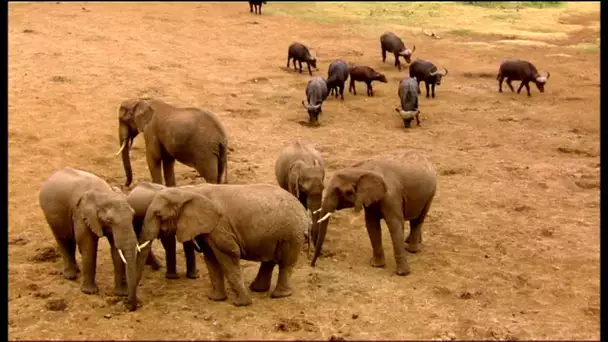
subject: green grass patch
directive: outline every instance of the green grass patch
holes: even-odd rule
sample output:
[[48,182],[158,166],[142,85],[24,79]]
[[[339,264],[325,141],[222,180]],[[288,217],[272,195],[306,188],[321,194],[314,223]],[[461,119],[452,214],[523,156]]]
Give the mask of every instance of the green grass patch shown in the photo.
[[448,34],[458,36],[469,36],[476,35],[478,34],[469,29],[455,29],[447,32]]
[[573,46],[571,47],[573,48],[580,51],[591,52],[599,52],[600,48],[599,44],[587,43],[580,43]]
[[506,9],[523,8],[534,8],[538,9],[547,8],[554,8],[562,6],[566,1],[520,1],[522,2],[510,1],[464,1],[465,4],[470,5],[488,8]]

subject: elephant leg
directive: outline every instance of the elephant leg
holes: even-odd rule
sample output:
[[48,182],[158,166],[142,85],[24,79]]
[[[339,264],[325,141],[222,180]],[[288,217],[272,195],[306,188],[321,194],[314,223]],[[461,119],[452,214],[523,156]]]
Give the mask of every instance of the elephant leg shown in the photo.
[[396,271],[397,275],[405,276],[410,273],[409,266],[407,259],[405,247],[404,236],[404,222],[402,218],[401,218],[394,215],[389,217],[385,216],[385,220],[389,229],[391,237],[396,264]]
[[193,279],[197,279],[199,277],[198,272],[196,266],[196,256],[194,248],[194,245],[192,241],[188,241],[183,243],[183,248],[185,256],[186,262],[186,270],[187,268],[186,274],[187,278]]
[[291,263],[285,264],[281,263],[279,266],[279,272],[278,277],[277,284],[271,295],[272,298],[280,298],[289,296],[293,293],[290,285],[290,278],[293,271],[294,265],[296,263]]
[[405,241],[408,245],[406,248],[407,251],[411,253],[416,253],[421,251],[420,244],[422,240],[421,228],[424,222],[426,216],[430,208],[432,200],[426,204],[421,213],[418,217],[410,221],[410,232],[408,236]]
[[75,255],[76,249],[76,243],[73,238],[69,238],[63,239],[55,237],[58,247],[59,253],[61,254],[64,264],[63,277],[69,280],[76,280],[79,270],[76,259]]
[[217,301],[223,301],[227,299],[226,290],[225,292],[224,275],[220,265],[212,250],[205,243],[205,246],[201,246],[202,251],[204,255],[204,259],[207,266],[209,276],[212,287],[212,292],[207,295],[210,300]]
[[145,148],[147,149],[146,154],[147,162],[153,183],[162,184],[162,173],[161,168],[162,164],[162,160],[159,153],[153,150],[158,148],[151,146]]
[[113,261],[115,281],[115,294],[119,296],[128,296],[128,290],[126,276],[125,265],[119,255],[118,251],[115,246],[112,238],[108,237],[108,241],[110,242],[111,252],[112,261]]
[[81,292],[88,294],[95,294],[99,292],[99,290],[95,282],[96,266],[98,243],[98,237],[94,236],[92,232],[89,231],[80,238],[78,242],[78,247],[82,257],[83,274],[81,288]]
[[166,266],[166,273],[165,277],[168,279],[178,279],[179,277],[176,271],[176,242],[174,234],[166,234],[168,235],[161,238],[161,242],[165,250]]
[[372,247],[373,252],[373,256],[370,262],[372,267],[380,267],[380,268],[385,266],[385,258],[382,243],[382,237],[380,217],[375,213],[369,210],[365,210],[365,218],[366,226]]
[[239,263],[240,258],[235,255],[229,255],[220,251],[216,248],[212,247],[213,253],[217,259],[226,278],[230,286],[237,296],[233,302],[234,306],[246,306],[251,305],[252,301],[247,289],[244,284],[243,275]]
[[175,158],[174,158],[166,153],[163,153],[162,162],[162,166],[165,183],[166,187],[175,187],[176,185],[175,175],[174,170],[175,162]]
[[273,261],[265,261],[261,262],[259,270],[255,280],[251,283],[249,287],[252,291],[257,292],[265,292],[269,290],[271,283],[272,273],[276,263]]

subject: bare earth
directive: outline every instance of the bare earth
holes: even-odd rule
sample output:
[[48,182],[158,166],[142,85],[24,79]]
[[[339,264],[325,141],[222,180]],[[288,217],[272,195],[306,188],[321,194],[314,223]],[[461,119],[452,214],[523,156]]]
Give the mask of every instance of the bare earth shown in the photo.
[[[262,16],[251,15],[247,3],[152,3],[10,3],[9,12],[9,339],[326,339],[599,339],[599,254],[600,90],[599,51],[571,48],[580,42],[599,42],[599,2],[596,11],[553,17],[555,31],[562,25],[571,31],[547,38],[546,44],[502,44],[516,37],[457,35],[438,27],[439,41],[423,35],[419,26],[382,25],[376,22],[360,30],[339,21],[321,23],[272,13],[303,5],[268,3]],[[118,156],[117,109],[123,99],[143,95],[157,97],[178,106],[200,106],[219,114],[230,135],[229,180],[233,183],[274,183],[274,160],[280,148],[290,140],[303,137],[316,143],[326,159],[327,179],[338,169],[363,159],[407,147],[423,150],[438,168],[438,193],[423,230],[423,252],[408,255],[412,273],[405,277],[396,276],[389,233],[383,235],[387,264],[383,269],[369,267],[371,248],[362,217],[355,218],[349,209],[332,216],[323,256],[312,269],[303,251],[293,279],[294,296],[276,300],[255,292],[253,306],[236,308],[227,302],[212,302],[204,295],[210,286],[204,262],[198,258],[200,279],[165,280],[163,271],[146,270],[138,294],[144,305],[135,312],[127,312],[113,293],[112,265],[107,242],[100,243],[97,278],[100,295],[80,293],[78,281],[67,281],[61,276],[62,262],[53,250],[55,243],[37,202],[40,183],[56,169],[67,165],[92,171],[118,187],[124,183],[124,173]],[[320,70],[313,74],[326,76],[329,63],[337,58],[374,67],[388,76],[388,84],[375,84],[375,98],[366,98],[364,84],[357,84],[358,95],[346,94],[344,102],[328,98],[317,129],[299,123],[308,119],[301,102],[309,76],[286,69],[287,46],[294,41],[306,43],[318,54]],[[408,73],[394,69],[392,56],[381,64],[379,35],[391,29],[417,48],[415,57],[429,59],[450,70],[434,99],[421,98],[422,126],[406,130],[395,112],[398,80]],[[531,96],[497,92],[496,71],[502,58],[523,58],[552,73],[545,94],[533,87]],[[137,138],[133,152],[134,182],[151,180],[145,161],[143,138]],[[201,183],[194,170],[178,164],[177,181],[180,185]],[[246,283],[253,281],[258,263],[243,262]],[[183,276],[186,264],[179,249],[178,270]],[[162,246],[157,241],[153,249],[162,256]]]

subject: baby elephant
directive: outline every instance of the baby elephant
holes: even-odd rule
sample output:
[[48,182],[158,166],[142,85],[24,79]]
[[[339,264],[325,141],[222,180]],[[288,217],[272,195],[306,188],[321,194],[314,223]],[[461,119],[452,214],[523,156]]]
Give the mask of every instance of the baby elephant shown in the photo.
[[103,237],[107,238],[110,244],[115,276],[115,291],[117,295],[128,296],[127,307],[135,311],[137,302],[136,295],[137,282],[136,265],[138,250],[137,238],[132,225],[134,211],[129,205],[124,194],[117,188],[112,187],[106,182],[94,174],[69,167],[65,167],[56,171],[42,184],[39,196],[40,206],[57,242],[59,251],[63,258],[64,266],[63,276],[68,279],[76,279],[79,270],[75,257],[76,245],[82,255],[83,273],[81,291],[88,294],[94,294],[99,292],[95,280],[98,240]]
[[302,205],[310,212],[313,220],[312,233],[307,235],[316,241],[316,232],[315,223],[319,218],[318,212],[321,207],[324,184],[324,161],[322,155],[312,144],[303,142],[299,139],[290,143],[282,149],[277,158],[275,165],[275,176],[280,187],[288,191],[299,200]]
[[175,232],[178,242],[193,241],[197,252],[203,252],[213,290],[208,296],[211,300],[224,301],[227,297],[224,285],[224,276],[236,294],[234,306],[246,306],[252,303],[250,295],[245,287],[239,263],[241,259],[261,262],[258,274],[249,287],[252,291],[264,292],[269,290],[274,266],[278,264],[279,270],[277,285],[270,295],[274,298],[290,296],[292,292],[289,280],[303,244],[303,231],[307,231],[311,223],[306,211],[296,198],[279,187],[262,184],[246,185],[203,184],[192,186],[172,187],[160,191],[154,198],[147,211],[140,239],[143,255],[149,252],[151,244],[149,241],[154,239],[160,231]]
[[[126,197],[129,204],[134,210],[133,226],[138,237],[140,236],[147,210],[153,199],[159,191],[167,188],[166,186],[159,184],[147,182],[139,182]],[[158,236],[165,250],[166,270],[165,278],[169,279],[179,279],[176,269],[176,242],[174,234],[162,234]],[[198,279],[198,273],[196,267],[196,263],[194,246],[192,242],[188,241],[183,244],[183,248],[186,261],[186,276],[191,279]],[[151,249],[145,263],[149,265],[154,269],[158,269],[160,266]]]

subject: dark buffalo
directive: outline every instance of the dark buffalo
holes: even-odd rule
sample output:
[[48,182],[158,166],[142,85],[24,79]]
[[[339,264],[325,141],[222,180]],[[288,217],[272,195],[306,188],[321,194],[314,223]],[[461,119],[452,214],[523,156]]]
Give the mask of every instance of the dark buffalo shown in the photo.
[[419,86],[421,82],[425,81],[426,93],[426,98],[429,98],[429,85],[432,90],[432,97],[435,98],[435,86],[441,84],[441,79],[448,74],[448,70],[445,67],[443,72],[440,72],[437,68],[432,62],[424,60],[418,59],[410,65],[409,72],[409,76],[417,79],[418,87],[418,94],[422,94],[421,93]]
[[405,78],[399,83],[398,94],[402,108],[395,108],[396,111],[402,119],[406,128],[410,128],[412,120],[415,118],[418,126],[420,126],[418,103],[418,83],[416,78]]
[[250,11],[252,13],[255,11],[256,14],[261,15],[262,13],[262,4],[266,4],[266,1],[249,1]]
[[330,95],[335,92],[335,97],[338,98],[338,89],[342,100],[344,99],[343,92],[345,83],[349,76],[348,64],[344,61],[339,59],[334,61],[329,65],[328,72],[327,85],[330,91]]
[[311,66],[317,69],[316,58],[310,54],[309,49],[304,45],[300,43],[294,42],[289,47],[288,52],[287,67],[289,67],[290,59],[293,59],[294,70],[297,70],[296,65],[296,60],[299,64],[299,72],[302,73],[302,62],[307,63],[309,74],[312,76]]
[[534,82],[541,93],[544,92],[544,87],[550,76],[548,71],[546,76],[541,76],[534,65],[527,61],[517,59],[515,60],[506,60],[501,63],[496,79],[499,81],[499,92],[502,92],[502,83],[506,77],[506,82],[510,89],[514,92],[514,89],[511,83],[512,80],[522,81],[517,91],[518,95],[524,86],[526,87],[527,95],[531,97],[529,82]]
[[302,101],[303,106],[307,109],[309,116],[309,123],[314,125],[318,125],[318,117],[321,112],[322,114],[322,108],[321,108],[323,101],[327,98],[329,94],[326,80],[319,76],[315,76],[308,82],[305,93],[306,93],[307,103]]
[[382,74],[367,66],[354,66],[349,68],[350,80],[349,91],[356,95],[355,81],[364,82],[367,86],[367,96],[373,96],[373,89],[371,85],[373,81],[378,81],[383,83],[387,83],[386,77]]
[[403,57],[407,63],[411,63],[411,56],[415,50],[415,44],[412,50],[408,49],[403,42],[400,37],[391,32],[385,32],[380,38],[382,54],[382,61],[385,62],[386,58],[386,53],[387,51],[394,54],[395,62],[395,66],[401,71],[401,64],[398,57]]

